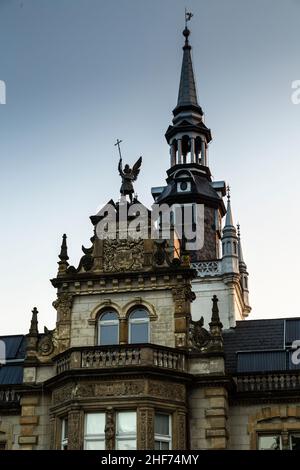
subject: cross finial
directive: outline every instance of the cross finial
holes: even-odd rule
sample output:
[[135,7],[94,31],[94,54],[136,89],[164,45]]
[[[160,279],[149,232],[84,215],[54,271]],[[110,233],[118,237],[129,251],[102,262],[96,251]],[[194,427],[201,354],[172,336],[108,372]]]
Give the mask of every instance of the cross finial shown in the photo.
[[227,199],[230,200],[230,191],[231,189],[229,185],[228,184],[226,189],[227,191]]
[[122,140],[117,139],[116,143],[113,145],[118,146],[118,148],[120,159],[122,158],[120,146],[120,143],[122,143]]
[[193,13],[187,11],[187,8],[185,8],[185,28],[187,28],[187,22],[190,21],[193,16]]

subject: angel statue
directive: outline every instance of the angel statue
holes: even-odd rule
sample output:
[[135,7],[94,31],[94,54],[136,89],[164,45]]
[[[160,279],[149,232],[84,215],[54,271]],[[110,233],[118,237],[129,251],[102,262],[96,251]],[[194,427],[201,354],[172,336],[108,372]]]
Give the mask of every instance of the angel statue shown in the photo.
[[121,195],[126,197],[126,195],[129,195],[130,201],[131,204],[133,201],[133,196],[134,190],[133,185],[133,181],[136,181],[139,173],[142,161],[142,157],[140,157],[136,162],[134,165],[132,169],[131,169],[127,163],[125,166],[123,171],[122,164],[122,158],[120,158],[118,167],[119,173],[122,179],[122,184],[120,190]]

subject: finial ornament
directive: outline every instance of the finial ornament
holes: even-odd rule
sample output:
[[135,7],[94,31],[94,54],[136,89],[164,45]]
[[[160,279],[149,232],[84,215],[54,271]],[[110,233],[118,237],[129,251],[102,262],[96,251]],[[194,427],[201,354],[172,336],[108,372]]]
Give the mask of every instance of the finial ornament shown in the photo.
[[240,225],[241,224],[237,223],[237,233],[239,239],[240,237]]
[[194,16],[193,13],[187,11],[186,7],[185,9],[185,27],[187,30],[187,22],[190,21],[193,16]]
[[226,189],[227,191],[227,198],[229,202],[230,199],[230,191],[231,189],[229,185],[228,184]]
[[118,146],[119,156],[121,160],[122,157],[121,152],[120,145],[122,142],[122,140],[117,139],[116,143],[113,145]]
[[142,162],[142,157],[141,155],[132,168],[132,170],[128,164],[126,164],[123,170],[122,157],[120,149],[120,143],[123,141],[117,140],[116,145],[118,145],[120,160],[119,158],[118,170],[120,175],[122,179],[122,182],[120,190],[121,195],[126,198],[126,195],[128,195],[131,203],[133,202],[133,195],[134,193],[133,182],[136,181],[139,173]]

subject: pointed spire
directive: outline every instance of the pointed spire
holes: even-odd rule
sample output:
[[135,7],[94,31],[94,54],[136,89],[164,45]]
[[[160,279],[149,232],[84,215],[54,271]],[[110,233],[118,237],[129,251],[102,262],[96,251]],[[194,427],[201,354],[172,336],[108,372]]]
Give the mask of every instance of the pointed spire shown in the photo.
[[223,326],[220,320],[219,313],[218,303],[218,299],[216,295],[214,295],[212,299],[213,304],[211,321],[209,324],[211,336],[212,338],[210,343],[209,348],[212,351],[221,351],[223,346],[222,334],[222,330]]
[[30,324],[29,335],[32,336],[38,336],[38,318],[37,320],[38,311],[36,307],[34,307],[32,311],[31,326]]
[[59,276],[65,274],[69,265],[68,261],[69,259],[68,255],[67,242],[67,238],[66,234],[63,234],[62,241],[61,250],[59,256],[60,261],[58,263],[59,267],[58,270],[58,274]]
[[244,265],[246,266],[246,264],[245,264],[243,254],[241,240],[240,229],[240,225],[238,222],[237,226],[238,244],[238,245],[239,263]]
[[231,205],[230,196],[230,187],[228,184],[227,189],[227,211],[226,216],[224,229],[227,227],[234,227],[233,220]]
[[190,13],[185,12],[185,28],[183,31],[183,35],[185,38],[185,42],[183,48],[183,58],[182,63],[178,97],[177,105],[173,112],[175,117],[182,109],[191,108],[197,108],[198,113],[203,117],[203,112],[201,108],[198,103],[197,93],[192,60],[191,53],[191,46],[189,42],[190,31],[187,27],[187,21],[189,21],[193,15]]
[[64,233],[62,238],[63,238],[62,242],[61,249],[59,256],[60,260],[63,261],[68,261],[69,257],[68,258],[67,243],[67,237]]

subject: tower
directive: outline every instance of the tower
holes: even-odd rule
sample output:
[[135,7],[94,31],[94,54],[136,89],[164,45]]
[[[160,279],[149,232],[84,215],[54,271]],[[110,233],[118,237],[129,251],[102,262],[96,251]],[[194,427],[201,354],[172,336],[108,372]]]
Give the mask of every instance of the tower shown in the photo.
[[226,210],[223,199],[226,195],[226,185],[224,181],[213,181],[208,160],[208,147],[212,139],[211,131],[204,122],[204,114],[198,100],[189,39],[190,31],[186,26],[183,32],[184,40],[182,64],[177,104],[173,111],[172,125],[168,127],[165,136],[170,149],[170,166],[167,172],[166,186],[152,188],[152,194],[156,204],[168,206],[172,215],[171,220],[180,233],[182,248],[189,257],[198,275],[193,282],[193,289],[196,295],[196,299],[192,307],[193,319],[197,320],[202,316],[209,323],[211,311],[211,296],[217,294],[220,301],[221,320],[225,328],[234,327],[236,320],[243,320],[251,310],[248,299],[248,275],[244,261],[241,257],[240,241],[233,220],[229,190]]

